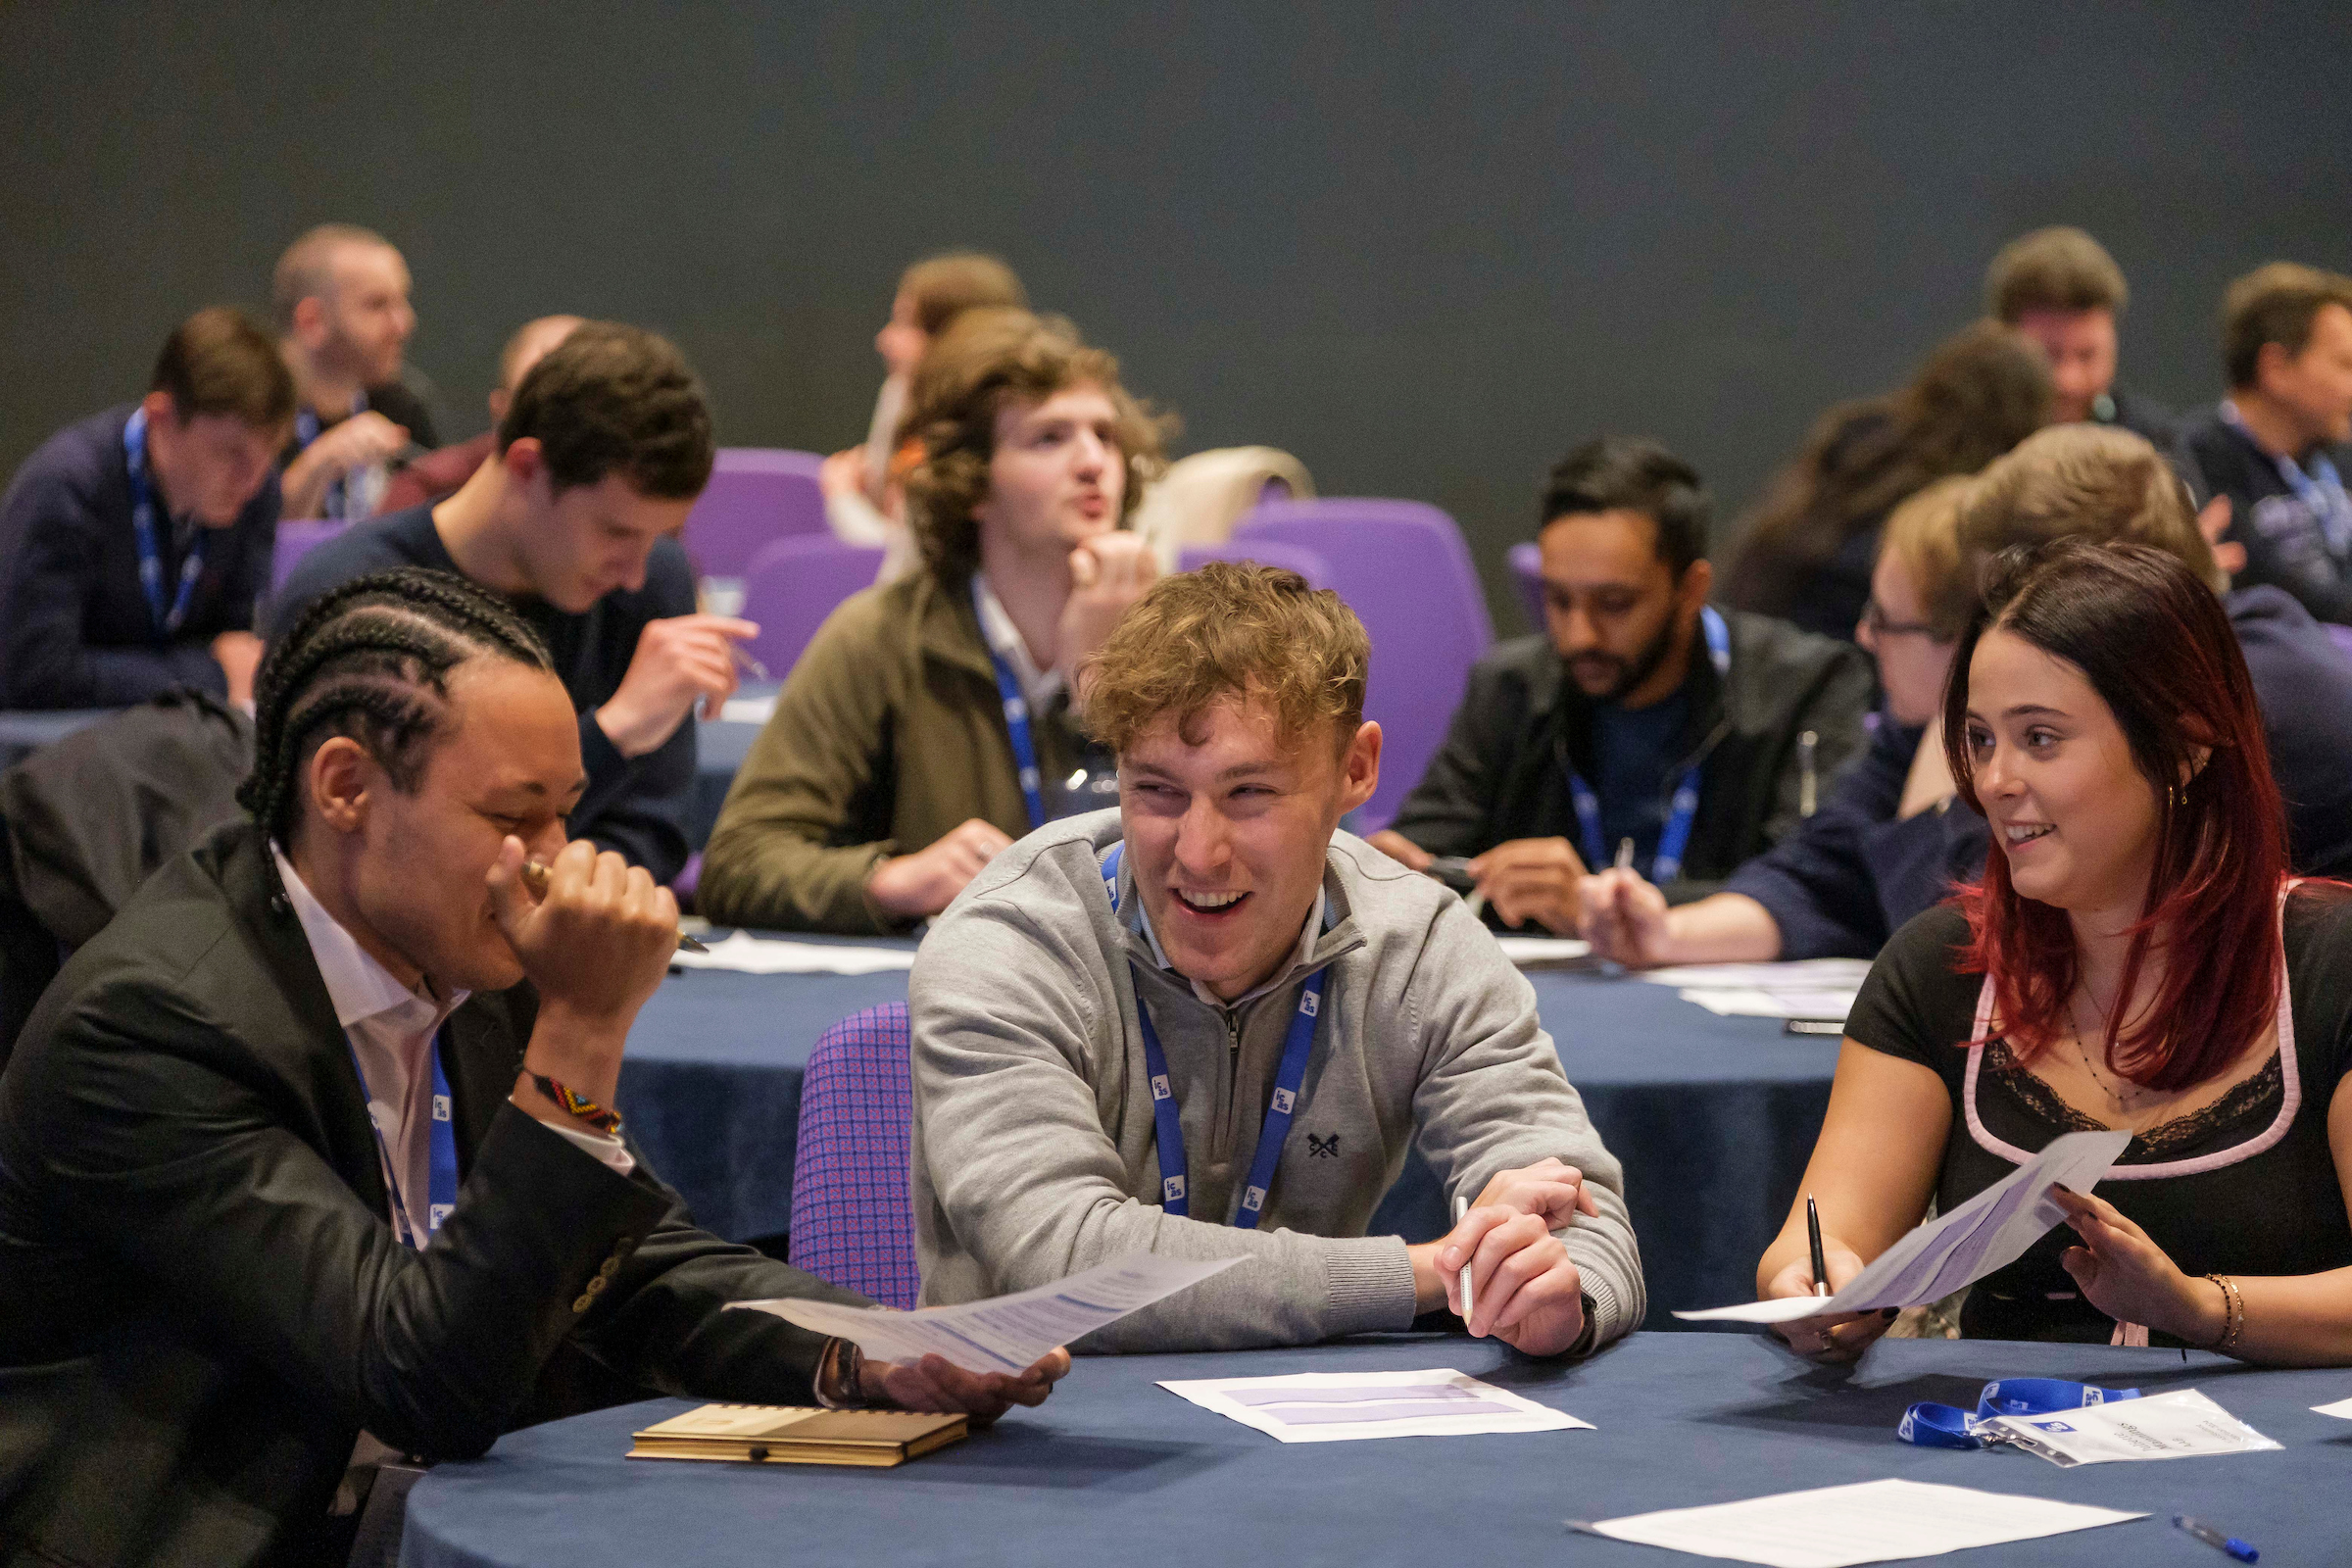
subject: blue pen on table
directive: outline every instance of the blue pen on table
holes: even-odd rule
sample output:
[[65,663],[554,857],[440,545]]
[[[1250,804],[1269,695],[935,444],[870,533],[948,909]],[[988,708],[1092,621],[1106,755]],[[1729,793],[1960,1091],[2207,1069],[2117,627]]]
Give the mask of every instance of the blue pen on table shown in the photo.
[[1832,1295],[1827,1279],[1826,1256],[1817,1207],[1813,1196],[1807,1194],[1806,1204],[1810,1249],[1810,1260],[1813,1276],[1813,1294],[1818,1298],[1826,1298]]
[[2252,1564],[2258,1560],[2258,1550],[2249,1543],[2186,1515],[2177,1513],[2171,1517],[2175,1527],[2241,1562]]
[[[1471,1263],[1466,1261],[1460,1270],[1459,1278],[1463,1301],[1461,1316],[1466,1326],[1470,1321],[1474,1308]],[[1453,1223],[1458,1226],[1467,1213],[1468,1203],[1464,1197],[1458,1195],[1452,1200]]]

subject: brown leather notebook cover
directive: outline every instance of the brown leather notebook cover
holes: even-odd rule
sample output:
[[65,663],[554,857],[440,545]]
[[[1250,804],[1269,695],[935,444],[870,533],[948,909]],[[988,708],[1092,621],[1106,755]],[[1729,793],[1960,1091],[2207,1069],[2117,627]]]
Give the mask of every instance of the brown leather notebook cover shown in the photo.
[[709,1404],[635,1433],[628,1457],[713,1460],[740,1462],[894,1466],[967,1436],[967,1417],[880,1410],[828,1410],[812,1407]]

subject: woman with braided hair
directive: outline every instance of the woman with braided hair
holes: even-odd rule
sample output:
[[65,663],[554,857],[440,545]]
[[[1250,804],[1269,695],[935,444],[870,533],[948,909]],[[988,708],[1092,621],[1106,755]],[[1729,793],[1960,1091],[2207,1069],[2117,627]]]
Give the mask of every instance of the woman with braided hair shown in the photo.
[[[512,1427],[659,1392],[759,1403],[879,1401],[990,1416],[1042,1399],[1068,1363],[1060,1351],[1020,1376],[974,1377],[943,1362],[864,1363],[852,1347],[724,1302],[783,1296],[858,1298],[699,1230],[628,1144],[614,1100],[624,1037],[674,950],[677,907],[646,871],[563,830],[585,780],[572,706],[543,645],[500,599],[459,577],[411,568],[360,578],[320,596],[273,646],[257,678],[258,762],[239,795],[252,819],[223,825],[159,873],[61,972],[27,1026],[0,1089],[0,1371],[13,1418],[0,1433],[0,1475],[49,1478],[0,1497],[0,1538],[77,1563],[339,1561],[386,1455],[471,1456]],[[543,897],[524,886],[526,856],[550,867]]]

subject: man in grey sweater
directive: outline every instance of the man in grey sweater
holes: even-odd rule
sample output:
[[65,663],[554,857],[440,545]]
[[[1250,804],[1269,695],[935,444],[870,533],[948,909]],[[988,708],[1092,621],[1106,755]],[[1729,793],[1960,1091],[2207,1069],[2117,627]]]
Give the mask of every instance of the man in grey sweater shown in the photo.
[[[1162,581],[1132,609],[1081,679],[1088,723],[1119,756],[1120,808],[1051,824],[999,855],[936,922],[911,974],[914,1214],[926,1303],[959,1302],[1034,1287],[1131,1251],[1249,1260],[1087,1339],[1080,1350],[1134,1351],[1249,1348],[1401,1328],[1442,1306],[1530,1354],[1583,1353],[1639,1324],[1645,1297],[1618,1163],[1602,1146],[1538,1019],[1533,991],[1455,896],[1336,827],[1377,785],[1380,729],[1360,718],[1369,642],[1347,607],[1291,572],[1219,564]],[[1415,1144],[1450,1193],[1476,1204],[1443,1239],[1415,1246],[1363,1233]]]

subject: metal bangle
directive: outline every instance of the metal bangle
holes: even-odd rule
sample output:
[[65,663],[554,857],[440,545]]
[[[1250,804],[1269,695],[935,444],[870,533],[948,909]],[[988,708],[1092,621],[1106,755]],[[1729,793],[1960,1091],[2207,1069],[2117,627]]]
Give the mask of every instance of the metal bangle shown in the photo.
[[2204,1277],[2220,1289],[2224,1297],[2225,1322],[2223,1333],[2217,1342],[2207,1348],[2224,1353],[2231,1353],[2242,1333],[2244,1318],[2242,1296],[2233,1278],[2216,1273],[2208,1273]]

